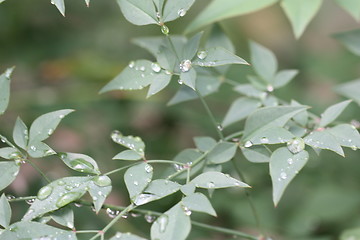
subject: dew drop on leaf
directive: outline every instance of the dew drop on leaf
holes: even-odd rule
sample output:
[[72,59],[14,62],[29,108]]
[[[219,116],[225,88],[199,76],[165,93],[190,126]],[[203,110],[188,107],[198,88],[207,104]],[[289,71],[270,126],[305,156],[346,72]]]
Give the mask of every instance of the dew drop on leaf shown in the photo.
[[186,15],[187,11],[184,9],[182,8],[178,10],[178,14],[180,17],[184,17]]
[[153,167],[151,165],[147,164],[145,166],[145,170],[147,173],[151,173],[153,171]]
[[135,64],[135,62],[134,61],[130,61],[128,65],[129,68],[134,68]]
[[160,232],[163,232],[161,233],[165,232],[166,228],[168,224],[168,217],[167,215],[163,215],[161,216],[160,216],[158,220],[157,220],[159,224]]
[[154,221],[156,217],[150,214],[146,214],[145,216],[144,214],[144,217],[146,221],[146,222],[151,223]]
[[295,154],[300,152],[304,150],[305,146],[304,140],[301,138],[297,137],[295,138],[294,138],[287,143],[287,147],[289,151]]
[[101,187],[103,187],[111,185],[111,179],[107,176],[98,176],[94,178],[93,181],[95,184]]
[[182,73],[183,72],[187,72],[191,69],[192,65],[192,64],[191,60],[184,60],[180,63],[179,67]]
[[56,203],[56,206],[60,208],[78,199],[81,195],[79,192],[70,192],[65,194],[61,197],[60,197]]
[[169,33],[169,29],[166,25],[162,25],[161,27],[161,31],[164,35],[168,35]]
[[260,142],[264,144],[265,144],[269,143],[269,139],[265,137],[264,137],[260,139]]
[[33,198],[31,199],[27,199],[26,202],[27,204],[32,205],[35,201],[35,199]]
[[250,141],[246,141],[244,145],[244,147],[248,148],[252,146],[254,144]]
[[197,57],[202,60],[206,58],[207,56],[207,52],[205,51],[200,51],[197,53]]
[[161,66],[157,63],[152,63],[151,66],[152,70],[157,73],[159,73],[161,70]]

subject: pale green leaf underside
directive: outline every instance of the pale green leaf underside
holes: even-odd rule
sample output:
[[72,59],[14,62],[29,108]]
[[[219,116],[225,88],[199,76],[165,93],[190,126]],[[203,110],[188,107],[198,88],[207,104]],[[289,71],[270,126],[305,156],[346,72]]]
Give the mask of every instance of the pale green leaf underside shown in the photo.
[[217,216],[215,211],[210,201],[209,200],[204,194],[200,193],[196,193],[189,195],[182,199],[182,203],[188,208],[193,211],[205,213],[216,217]]
[[349,124],[341,124],[326,130],[336,138],[338,142],[341,146],[353,148],[353,149],[360,148],[360,135],[356,128],[353,126]]
[[290,82],[299,72],[298,70],[280,70],[275,76],[273,80],[273,87],[275,88],[279,88],[284,86]]
[[261,104],[258,99],[243,97],[235,100],[231,105],[222,123],[222,126],[225,127],[242,120],[244,119],[253,112],[259,107],[261,106]]
[[51,217],[54,221],[63,226],[65,226],[71,229],[75,228],[74,227],[74,213],[70,206],[68,206],[63,208],[62,208],[55,211],[50,214]]
[[220,47],[215,47],[206,50],[206,56],[203,60],[198,58],[194,61],[193,62],[194,65],[196,65],[204,67],[213,67],[231,64],[242,64],[249,65],[245,60],[232,53],[224,48]]
[[5,195],[6,194],[2,194],[0,198],[0,225],[6,228],[9,226],[11,218],[11,214],[12,214],[10,205]]
[[339,142],[337,141],[336,137],[326,131],[314,131],[316,132],[311,132],[309,135],[304,138],[305,143],[310,146],[314,148],[321,149],[331,150],[344,157],[344,153]]
[[155,6],[152,1],[146,0],[148,1],[140,0],[117,0],[117,4],[118,3],[123,14],[128,21],[136,25],[141,25],[156,24],[158,23]]
[[83,154],[73,153],[60,153],[59,155],[61,159],[67,166],[76,171],[93,174],[100,174],[100,171],[96,162],[94,159],[88,156]]
[[274,54],[270,50],[259,44],[255,42],[251,41],[250,44],[251,56],[251,60],[252,66],[253,66],[256,73],[264,80],[269,84],[272,84],[272,80],[274,77],[277,70],[278,65],[277,60]]
[[350,104],[351,100],[347,100],[331,106],[327,108],[321,116],[321,120],[319,125],[320,127],[324,127],[331,123],[343,112],[346,107]]
[[285,143],[289,141],[293,138],[295,137],[292,133],[285,129],[281,127],[272,127],[253,135],[252,136],[249,140],[253,145],[264,144],[276,144]]
[[54,4],[62,15],[65,16],[65,5],[64,0],[51,0],[51,3]]
[[140,160],[142,157],[142,155],[141,155],[135,151],[131,150],[126,150],[121,152],[112,158],[115,160],[124,160],[133,161]]
[[124,179],[127,188],[129,193],[130,198],[133,202],[136,197],[137,196],[142,193],[147,186],[151,181],[153,173],[152,166],[146,163],[141,163],[137,165],[130,168],[125,172]]
[[166,22],[172,21],[180,17],[180,12],[186,13],[188,11],[195,1],[196,0],[169,0],[171,1],[166,1],[166,3],[163,9],[163,21]]
[[5,70],[5,73],[1,74],[0,77],[0,115],[2,115],[8,107],[10,95],[10,77],[13,70],[13,68],[12,68]]
[[202,137],[194,137],[194,141],[197,148],[198,149],[203,152],[206,152],[212,149],[216,144],[216,140],[210,137],[204,136]]
[[222,188],[235,187],[251,187],[245,183],[238,180],[222,173],[220,172],[206,172],[201,174],[196,177],[191,181],[195,186],[199,188],[214,189]]
[[224,163],[230,161],[234,156],[236,152],[238,145],[234,143],[226,142],[220,142],[208,153],[207,158],[209,163],[216,164]]
[[2,190],[13,182],[18,174],[20,167],[13,161],[1,161],[0,164],[0,191]]
[[242,147],[241,149],[243,154],[248,161],[256,163],[261,163],[268,162],[270,161],[271,151],[265,147],[261,145],[256,145],[248,148]]
[[26,148],[28,144],[28,137],[29,139],[28,133],[29,135],[28,129],[24,122],[18,117],[15,124],[13,132],[13,139],[15,143],[16,144],[23,149],[27,149]]

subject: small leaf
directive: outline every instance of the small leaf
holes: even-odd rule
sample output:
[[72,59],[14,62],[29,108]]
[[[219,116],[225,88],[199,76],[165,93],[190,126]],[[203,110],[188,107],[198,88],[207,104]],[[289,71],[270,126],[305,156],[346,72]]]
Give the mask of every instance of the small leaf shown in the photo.
[[65,110],[61,110],[48,113],[41,116],[36,119],[35,120],[32,124],[30,128],[29,139],[29,146],[37,143],[46,139],[51,135],[52,135],[58,125],[63,118],[67,115],[74,111],[75,110],[67,109],[63,109]]
[[42,239],[47,238],[50,236],[55,239],[77,240],[76,233],[73,231],[67,231],[57,228],[44,224],[36,222],[21,221],[11,225],[8,229],[3,232],[0,236],[0,240],[13,240],[36,239]]
[[100,174],[100,171],[96,162],[94,159],[88,156],[83,154],[71,153],[59,153],[59,156],[64,163],[69,167],[74,170],[80,172],[94,174]]
[[355,20],[359,22],[360,20],[360,4],[358,0],[335,0],[337,3],[338,4],[352,16]]
[[121,152],[112,158],[115,160],[126,160],[133,161],[140,160],[143,156],[136,152],[137,151],[130,150],[126,150]]
[[57,223],[63,226],[65,226],[71,229],[75,228],[74,227],[74,214],[73,210],[69,207],[65,207],[55,211],[50,214],[51,218]]
[[336,86],[335,91],[340,94],[346,97],[350,98],[354,100],[360,105],[360,97],[358,89],[360,89],[360,79],[359,79],[349,82]]
[[234,143],[226,142],[220,142],[208,153],[207,158],[209,163],[216,164],[224,163],[229,161],[235,156],[238,145]]
[[110,193],[112,189],[111,183],[111,179],[107,176],[97,176],[92,179],[88,186],[89,190],[88,191],[93,200],[95,211],[97,213],[100,211],[107,197]]
[[267,81],[267,83],[271,84],[277,70],[277,60],[275,56],[270,50],[259,44],[255,42],[251,41],[250,44],[251,55],[251,59],[252,67],[253,65],[255,71],[263,80]]
[[206,213],[215,217],[217,216],[217,215],[214,209],[209,200],[204,194],[200,193],[195,193],[191,195],[189,195],[187,196],[182,199],[182,203],[188,208],[193,211]]
[[275,144],[284,143],[289,141],[293,138],[295,137],[292,133],[285,129],[281,127],[272,127],[253,135],[249,140],[253,145],[264,144]]
[[131,201],[134,201],[136,197],[140,194],[141,194],[151,181],[153,173],[153,171],[152,166],[146,163],[141,163],[128,169],[125,173],[124,178],[126,186],[128,190]]
[[[182,55],[182,59],[193,59],[193,58],[196,54],[199,48],[201,38],[203,34],[203,32],[200,32],[196,34],[191,38],[190,38],[184,47]],[[182,1],[177,1],[180,2]]]
[[292,154],[287,148],[283,147],[274,151],[271,157],[270,162],[270,173],[272,181],[273,187],[273,200],[276,207],[283,194],[285,190],[288,185],[292,180],[304,166],[308,162],[309,155],[306,151],[302,151],[296,154]]
[[224,174],[220,172],[207,172],[199,175],[191,181],[195,186],[199,188],[214,189],[222,188],[235,187],[250,187],[249,185],[229,176]]
[[156,94],[162,90],[166,87],[167,87],[170,82],[171,78],[172,75],[170,74],[164,73],[166,74],[160,73],[157,79],[154,80],[151,84],[147,94],[147,98],[148,98]]
[[4,227],[4,228],[8,228],[10,223],[11,217],[12,214],[10,205],[5,195],[6,194],[2,194],[0,198],[0,225]]
[[2,190],[9,185],[14,181],[19,172],[20,167],[13,161],[1,161],[0,164],[0,191]]
[[132,234],[128,232],[129,233],[125,233],[117,232],[113,237],[108,240],[147,240],[144,238],[142,238]]
[[233,89],[236,91],[246,96],[251,97],[262,99],[264,99],[267,95],[267,93],[263,91],[261,91],[255,88],[250,84],[239,84]]
[[[160,37],[156,36],[158,37],[142,37],[133,39],[132,42],[133,43],[136,45],[141,47],[147,50],[155,57],[157,57],[159,50],[164,41],[164,37]],[[186,40],[185,38],[181,36],[183,42],[187,41]],[[179,36],[170,36],[173,38]]]
[[359,43],[360,39],[360,29],[356,29],[358,30],[353,30],[340,33],[334,35],[335,38],[339,41],[351,52],[356,55],[360,56],[360,47],[358,43]]
[[28,129],[24,122],[22,121],[20,117],[18,117],[15,124],[13,132],[13,139],[16,144],[23,149],[26,149],[27,144],[28,146],[28,140],[29,138],[28,133],[29,135]]
[[329,150],[333,151],[340,155],[344,157],[344,153],[343,150],[340,145],[335,136],[332,135],[326,131],[314,131],[316,132],[311,132],[309,135],[304,138],[305,143],[310,146],[314,148],[317,148]]
[[243,97],[236,99],[231,105],[222,123],[222,126],[225,127],[242,120],[244,119],[253,112],[259,107],[261,106],[261,103],[256,99],[246,97]]
[[188,183],[184,185],[180,188],[181,192],[186,195],[190,195],[194,193],[196,189],[196,188],[195,184],[194,184],[190,182],[191,183]]
[[355,127],[349,124],[341,124],[326,130],[327,131],[335,137],[340,145],[345,147],[349,147],[353,149],[360,148],[360,135],[358,131],[357,131]]
[[346,107],[350,104],[351,100],[347,100],[331,106],[325,110],[325,111],[321,116],[321,120],[319,125],[320,127],[324,127],[331,123],[332,122],[343,112]]
[[198,149],[203,152],[206,152],[210,150],[217,144],[215,140],[213,138],[204,136],[205,137],[194,137],[194,141],[197,148]]
[[[175,161],[173,162],[178,162],[190,165],[191,167],[191,164],[202,156],[202,154],[198,151],[194,149],[185,149],[176,155],[176,156],[173,160]],[[190,176],[192,176],[201,170],[204,164],[203,162],[199,164],[198,164],[190,169]],[[180,179],[184,179],[187,177],[187,173],[185,172],[178,175],[179,180]]]
[[9,103],[10,93],[10,81],[11,81],[10,77],[14,68],[8,68],[4,73],[0,75],[0,115],[4,114],[7,108]]
[[136,25],[158,24],[158,19],[157,19],[155,6],[152,1],[136,0],[117,0],[117,4],[118,3],[123,14],[128,21]]
[[163,10],[163,21],[166,22],[172,21],[180,17],[183,17],[193,4],[196,1],[194,0],[183,0],[179,1],[177,0],[169,0],[171,1],[166,1],[166,3]]
[[182,206],[178,203],[162,215],[152,224],[151,229],[151,239],[166,240],[185,240],[189,234],[191,229],[191,222],[190,217],[185,212]]
[[231,64],[242,64],[249,65],[245,60],[232,53],[224,48],[220,47],[215,47],[206,50],[206,57],[203,59],[196,59],[192,64],[197,65],[203,67],[213,67]]
[[29,147],[27,151],[31,157],[36,158],[41,158],[46,156],[50,156],[55,154],[57,153],[46,144],[42,142],[34,142],[29,144]]
[[261,9],[269,6],[278,1],[276,0],[227,0],[225,5],[223,0],[215,0],[210,3],[191,23],[186,29],[185,33],[189,33],[212,23],[223,20],[228,18],[242,15],[257,11]]
[[197,74],[196,72],[192,67],[189,71],[185,72],[181,72],[180,77],[180,81],[194,90],[195,90],[196,80]]
[[132,150],[136,152],[142,156],[144,156],[145,145],[141,138],[136,136],[136,137],[129,135],[131,136],[123,136],[119,131],[115,130],[111,135],[111,137],[114,142]]
[[281,5],[281,6],[286,14],[292,25],[294,34],[297,39],[301,36],[312,19],[316,14],[320,8],[321,4],[322,4],[322,0],[282,0]]
[[22,155],[19,151],[18,149],[10,147],[3,147],[5,148],[0,148],[0,157],[6,159],[10,160],[14,160],[18,159],[22,157]]
[[355,229],[350,229],[343,232],[340,237],[340,240],[359,240],[360,238],[360,228],[353,228]]
[[[308,121],[308,112],[306,111],[302,111],[304,112],[301,112],[295,115],[293,118],[294,121],[302,126],[306,126],[306,125]],[[291,104],[289,105],[294,106],[302,106],[301,104],[294,100],[291,100]]]
[[273,87],[277,89],[278,88],[280,88],[288,84],[299,72],[298,70],[282,70],[277,73],[276,74],[273,81]]
[[250,147],[244,148],[246,147],[241,148],[243,154],[248,161],[256,163],[261,163],[268,162],[270,161],[271,151],[265,147],[260,145],[261,146],[258,145]]
[[54,4],[62,15],[65,16],[65,7],[64,0],[51,0],[51,4]]

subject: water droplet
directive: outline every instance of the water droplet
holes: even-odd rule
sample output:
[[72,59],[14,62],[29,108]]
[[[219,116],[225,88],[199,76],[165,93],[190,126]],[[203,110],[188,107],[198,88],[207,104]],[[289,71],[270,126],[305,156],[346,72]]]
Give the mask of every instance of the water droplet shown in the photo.
[[31,199],[27,199],[26,202],[27,204],[32,205],[35,201],[35,199],[33,198]]
[[155,220],[156,217],[150,214],[146,214],[144,217],[146,221],[146,222],[151,223]]
[[351,147],[352,150],[356,151],[358,148],[357,146],[353,145]]
[[287,179],[287,174],[285,172],[281,172],[280,174],[280,178],[284,180]]
[[49,136],[53,134],[54,130],[53,129],[49,129],[47,133]]
[[179,164],[174,164],[173,166],[176,171],[180,171],[184,169],[184,166]]
[[244,145],[244,147],[248,148],[252,146],[254,144],[250,141],[246,141]]
[[138,206],[143,205],[153,200],[157,199],[157,196],[152,194],[140,194],[139,197],[138,195],[134,201],[134,204]]
[[75,207],[78,207],[79,208],[83,206],[82,204],[78,203],[74,203]]
[[161,66],[157,63],[152,63],[151,66],[152,70],[157,73],[159,73],[161,70]]
[[180,64],[179,66],[181,71],[183,72],[187,72],[191,69],[192,65],[192,64],[191,60],[183,60]]
[[166,228],[168,224],[168,217],[167,215],[163,215],[161,216],[157,219],[158,225],[159,223],[160,232],[165,232]]
[[132,212],[131,215],[131,217],[136,218],[141,216],[143,214],[139,213]]
[[304,140],[301,138],[297,137],[295,138],[294,138],[287,143],[287,147],[289,151],[295,154],[300,152],[304,150],[305,146]]
[[292,158],[288,158],[287,161],[288,164],[291,165],[294,163],[294,162]]
[[90,171],[94,169],[94,166],[89,162],[84,159],[79,158],[71,160],[69,164],[72,169],[77,170],[81,172],[84,172],[86,170],[90,170]]
[[31,147],[30,145],[30,149],[33,151],[36,151],[38,149],[33,145]]
[[218,126],[217,124],[217,128],[219,131],[223,131],[223,127],[220,123]]
[[262,137],[260,140],[261,143],[265,144],[269,143],[269,139],[266,137]]
[[200,51],[197,53],[197,57],[202,60],[206,58],[207,56],[207,52],[205,51]]
[[165,70],[165,74],[170,75],[172,74],[169,70]]
[[54,189],[50,186],[45,186],[41,188],[38,192],[37,197],[39,200],[43,200],[49,197],[53,190]]
[[7,139],[5,137],[1,137],[1,142],[6,143]]
[[183,83],[184,82],[180,79],[178,79],[178,82],[181,86]]
[[18,152],[14,152],[10,154],[9,157],[11,159],[20,159],[21,157],[20,153]]
[[62,119],[66,116],[64,115],[59,115],[59,118]]
[[186,15],[187,11],[184,9],[182,8],[178,10],[178,14],[180,17],[184,17]]
[[166,35],[170,34],[169,33],[169,29],[166,25],[162,25],[161,28],[161,32]]
[[138,181],[135,181],[132,183],[136,186],[138,186],[139,185]]
[[6,195],[7,200],[11,200],[17,198],[15,196],[8,194],[10,195]]
[[107,215],[111,218],[115,218],[120,212],[116,210],[112,210],[111,208],[107,208],[106,211]]
[[209,182],[208,184],[207,182],[207,187],[210,188],[214,188],[215,186],[214,182]]
[[185,215],[189,216],[193,213],[192,212],[188,207],[184,206],[183,207],[183,208]]
[[68,185],[66,187],[65,185],[65,190],[70,191],[74,188],[72,187],[74,186]]
[[135,62],[134,61],[130,61],[128,65],[129,68],[134,68],[135,64]]
[[151,165],[147,164],[145,166],[145,170],[147,173],[151,173],[153,171],[153,167]]
[[111,179],[107,176],[98,176],[93,178],[93,182],[97,185],[101,187],[103,187],[111,185]]
[[159,20],[161,17],[161,16],[160,12],[156,12],[156,16]]
[[269,85],[268,85],[266,89],[267,89],[268,92],[273,92],[274,90],[273,86]]
[[57,200],[56,205],[56,206],[60,208],[80,198],[81,197],[81,193],[77,192],[70,192],[65,194]]
[[138,69],[143,72],[146,70],[144,66],[142,66]]

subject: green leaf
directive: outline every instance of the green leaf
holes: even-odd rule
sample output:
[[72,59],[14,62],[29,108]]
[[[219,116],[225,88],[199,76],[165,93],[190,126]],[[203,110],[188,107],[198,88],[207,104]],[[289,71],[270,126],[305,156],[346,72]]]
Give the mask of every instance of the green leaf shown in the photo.
[[113,237],[108,240],[147,240],[144,238],[142,238],[132,234],[128,232],[129,233],[125,233],[117,232]]
[[274,151],[271,157],[270,162],[270,173],[272,181],[273,187],[273,201],[276,206],[281,198],[285,190],[288,185],[292,180],[304,166],[308,162],[309,155],[307,151],[302,151],[296,154],[292,154],[285,146]]
[[220,172],[207,172],[199,175],[191,181],[195,186],[199,188],[214,189],[222,188],[235,187],[251,187],[245,183],[238,180],[222,173]]
[[[160,37],[156,36],[158,37],[142,37],[133,39],[132,42],[133,43],[136,45],[141,47],[147,50],[155,57],[159,56],[158,55],[159,50],[164,41],[164,37]],[[183,36],[171,36],[171,38],[181,38],[184,43],[186,40]]]
[[360,228],[355,228],[353,229],[349,229],[343,232],[340,237],[340,240],[360,240]]
[[65,226],[71,229],[75,228],[74,227],[74,213],[72,209],[68,206],[63,208],[62,208],[55,211],[50,214],[51,218],[57,223],[63,226]]
[[253,137],[249,138],[249,140],[253,145],[264,144],[278,144],[287,142],[294,138],[295,136],[287,130],[281,127],[272,127],[260,132],[256,132],[258,133],[251,136]]
[[200,193],[196,193],[187,196],[182,199],[182,204],[192,211],[201,212],[206,213],[215,217],[217,216],[217,215],[212,205],[209,200],[204,194]]
[[256,99],[246,97],[242,97],[237,99],[231,104],[231,105],[222,123],[222,127],[226,127],[236,122],[240,121],[244,119],[257,109],[257,108],[261,106],[261,103]]
[[277,73],[276,74],[273,81],[273,86],[275,89],[280,88],[288,84],[299,72],[298,70],[282,70]]
[[195,90],[196,80],[197,75],[196,71],[192,68],[189,71],[185,72],[181,72],[180,77],[180,82],[183,83],[194,90]]
[[111,183],[111,179],[107,176],[97,176],[92,179],[94,181],[89,182],[88,187],[88,191],[93,200],[95,211],[97,213],[100,211],[107,197],[110,193],[112,189]]
[[187,38],[180,36],[172,36],[164,38],[163,42],[159,49],[156,57],[159,64],[164,68],[170,71],[170,72],[174,72],[179,73],[180,69],[179,67],[180,63],[180,59],[177,57],[182,56],[183,50],[187,42]]
[[130,168],[125,172],[124,179],[127,188],[129,193],[130,201],[134,201],[136,197],[140,194],[141,194],[151,181],[153,174],[153,170],[152,166],[146,163],[141,163],[139,164],[134,166]]
[[220,142],[208,153],[207,158],[209,163],[216,164],[224,163],[229,161],[235,156],[238,145],[236,143],[224,142]]
[[3,193],[0,198],[0,225],[4,227],[4,228],[8,228],[10,223],[11,217],[12,214],[10,205],[4,193]]
[[73,153],[60,153],[58,154],[61,159],[67,166],[76,171],[86,173],[95,174],[99,175],[100,171],[96,162],[94,159],[88,156],[83,154]]
[[62,15],[65,16],[65,7],[64,0],[51,0],[51,3],[54,4]]
[[[202,154],[198,151],[194,149],[185,149],[175,156],[174,161],[174,162],[178,162],[190,165],[202,156]],[[194,176],[193,175],[201,170],[204,164],[203,162],[199,164],[198,164],[190,169],[190,176]],[[187,173],[185,172],[178,175],[179,180],[180,179],[184,179],[187,177]]]
[[204,55],[207,57],[196,58],[198,59],[194,60],[193,64],[196,65],[203,67],[213,67],[231,64],[242,64],[249,65],[245,60],[232,53],[224,48],[220,47],[215,47],[206,50]]
[[117,4],[118,3],[123,14],[128,21],[136,25],[158,24],[158,19],[157,19],[155,6],[152,1],[136,0],[117,0]]
[[194,193],[196,189],[196,188],[195,184],[194,184],[190,182],[191,183],[188,183],[184,185],[180,188],[181,192],[186,195],[190,195]]
[[338,4],[350,14],[356,21],[360,21],[360,4],[358,0],[335,0],[337,3]]
[[7,108],[9,103],[10,93],[10,81],[11,81],[10,77],[12,73],[14,68],[8,68],[4,73],[0,75],[0,115],[4,114]]
[[263,146],[259,145],[255,145],[257,146],[254,146],[246,148],[242,147],[241,149],[243,154],[248,161],[256,163],[261,163],[268,162],[270,161],[271,151],[267,148]]
[[305,143],[310,146],[314,148],[330,150],[335,152],[340,155],[344,157],[344,153],[339,142],[337,141],[336,137],[332,135],[326,131],[314,131],[304,138]]
[[180,0],[182,1],[174,0],[167,0],[163,10],[163,21],[166,22],[172,21],[180,17],[183,17],[193,4],[196,1],[194,0]]
[[26,149],[28,142],[29,137],[28,134],[29,134],[28,129],[24,122],[22,121],[20,117],[18,117],[15,124],[13,132],[13,139],[16,144],[23,149]]
[[360,148],[360,135],[358,131],[357,131],[355,127],[349,124],[341,124],[332,128],[325,130],[334,136],[337,140],[337,141],[341,146],[348,147],[355,149]]
[[359,45],[360,37],[360,29],[356,29],[358,30],[353,30],[336,34],[334,36],[337,40],[341,42],[349,51],[356,55],[360,56],[360,43]]
[[[199,48],[201,38],[203,34],[203,32],[200,32],[196,34],[191,38],[190,38],[184,47],[182,55],[182,59],[193,59],[193,58],[196,54]],[[182,1],[178,1],[176,2],[180,2]]]
[[212,149],[217,143],[216,143],[215,139],[214,139],[210,137],[205,136],[203,137],[194,137],[194,141],[197,149],[198,149],[203,152],[206,152]]
[[121,152],[112,158],[115,160],[126,160],[133,161],[140,160],[143,156],[136,152],[137,151],[130,150],[126,150]]
[[170,82],[172,75],[165,72],[165,75],[164,73],[160,73],[158,74],[158,78],[154,79],[154,80],[151,84],[147,94],[147,98],[148,98],[156,94],[162,90],[166,87],[167,87]]
[[360,79],[359,79],[349,82],[336,86],[335,91],[340,94],[346,97],[350,98],[354,100],[360,105],[360,97],[358,89],[360,89]]
[[54,239],[77,240],[76,233],[72,231],[68,231],[57,228],[44,224],[36,222],[21,221],[13,224],[6,230],[0,235],[0,240],[9,240],[9,239],[13,240],[36,239],[44,239],[50,236]]
[[261,91],[255,88],[250,84],[239,84],[233,89],[236,91],[246,96],[251,97],[262,99],[264,99],[267,95],[267,93],[263,91]]
[[350,104],[351,100],[347,100],[331,106],[327,108],[321,116],[321,120],[319,125],[320,127],[324,127],[331,123],[343,112],[346,107]]
[[12,160],[21,158],[22,155],[21,154],[18,149],[10,147],[3,147],[5,148],[0,148],[0,157],[6,159],[10,159],[8,160],[12,159]]
[[292,25],[294,34],[297,39],[301,36],[312,19],[316,14],[320,8],[322,3],[322,0],[282,0],[281,5],[281,6],[286,14]]
[[111,137],[114,142],[132,150],[136,152],[142,156],[144,156],[145,145],[141,138],[136,136],[136,137],[129,135],[131,136],[123,136],[119,131],[115,130],[111,135]]
[[[306,111],[302,111],[304,112],[301,112],[295,115],[293,118],[294,121],[302,126],[306,126],[306,125],[308,121],[308,112]],[[291,100],[291,104],[289,105],[294,106],[302,106],[301,104],[294,100]]]
[[190,232],[191,228],[191,222],[190,217],[185,212],[182,206],[178,203],[159,217],[157,219],[151,226],[151,239],[164,240],[185,240]]
[[41,116],[36,119],[35,120],[32,124],[30,128],[29,137],[29,145],[27,146],[30,146],[46,139],[51,135],[52,135],[58,125],[63,118],[67,115],[74,111],[75,110],[67,109],[63,109],[65,110],[61,110],[48,113]]
[[271,84],[277,70],[277,60],[275,56],[270,50],[259,44],[255,42],[251,41],[250,42],[251,60],[252,66],[253,66],[256,73],[264,80],[269,84]]
[[14,181],[19,172],[20,167],[13,161],[1,161],[0,164],[0,191],[2,190],[9,185]]
[[292,117],[306,109],[306,107],[304,106],[293,107],[289,106],[278,106],[274,107],[269,107],[261,108],[252,113],[247,119],[245,123],[243,138],[244,142],[248,140],[255,135],[260,134],[266,130],[273,127],[283,127]]
[[53,155],[57,153],[46,144],[42,142],[34,142],[29,144],[29,148],[27,151],[31,157],[36,158],[41,158],[43,157]]
[[198,29],[215,22],[223,20],[228,18],[242,15],[250,13],[256,11],[274,4],[277,0],[227,0],[225,5],[223,0],[214,0],[196,17],[186,29],[185,33],[193,32]]

